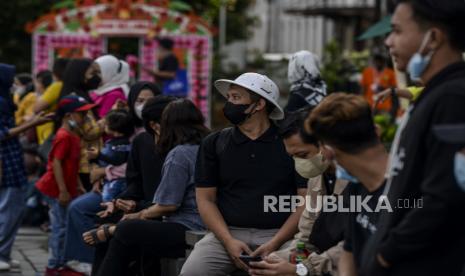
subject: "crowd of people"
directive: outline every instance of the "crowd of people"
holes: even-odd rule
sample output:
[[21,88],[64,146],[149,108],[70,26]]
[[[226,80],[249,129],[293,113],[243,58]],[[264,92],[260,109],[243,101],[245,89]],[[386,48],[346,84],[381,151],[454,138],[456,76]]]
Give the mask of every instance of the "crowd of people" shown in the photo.
[[[465,38],[461,32],[465,17],[465,1],[450,0],[446,3],[430,0],[400,0],[392,18],[392,32],[385,41],[398,70],[409,74],[417,89],[395,89],[395,77],[381,57],[375,55],[374,66],[366,70],[361,84],[364,96],[328,90],[320,72],[318,57],[307,51],[296,52],[289,61],[290,100],[284,110],[278,103],[280,92],[276,84],[265,75],[249,72],[233,80],[219,79],[213,85],[226,100],[222,113],[233,126],[210,132],[200,111],[189,99],[163,95],[163,82],[174,77],[177,65],[169,51],[173,43],[166,39],[160,41],[167,52],[162,55],[166,62],[159,71],[151,71],[157,82],[130,82],[128,64],[109,54],[95,59],[57,59],[51,71],[40,71],[33,78],[25,74],[15,75],[14,65],[0,64],[0,271],[19,265],[10,255],[23,215],[37,214],[40,208],[48,208],[49,256],[45,276],[88,275],[100,276],[162,275],[161,259],[187,257],[179,274],[184,276],[227,275],[242,270],[252,275],[465,275],[465,227],[460,218],[465,212],[465,66],[462,54],[465,50]],[[410,100],[389,151],[382,142],[373,117],[375,109],[391,113],[388,100],[396,95]],[[205,235],[186,257],[186,231],[205,231]]]

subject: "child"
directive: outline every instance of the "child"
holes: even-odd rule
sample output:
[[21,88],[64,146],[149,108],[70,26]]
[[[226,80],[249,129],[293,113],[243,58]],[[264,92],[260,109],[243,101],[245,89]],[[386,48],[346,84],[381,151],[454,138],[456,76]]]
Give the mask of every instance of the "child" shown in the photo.
[[64,264],[64,255],[63,257],[66,214],[67,206],[73,198],[77,197],[79,193],[85,192],[79,179],[80,141],[77,130],[84,123],[87,111],[94,107],[95,105],[87,103],[83,98],[73,95],[65,97],[58,103],[57,116],[61,121],[61,126],[56,133],[50,153],[48,158],[47,171],[36,184],[37,189],[48,198],[50,209],[49,213],[51,226],[51,234],[49,240],[49,246],[51,254],[45,274],[46,276],[57,275]]
[[[127,162],[128,157],[130,150],[130,138],[134,131],[134,126],[128,112],[124,110],[118,109],[109,112],[105,118],[105,132],[113,138],[106,141],[100,153],[95,149],[90,149],[88,152],[89,159],[97,159],[99,167],[116,166],[121,165]],[[116,198],[120,193],[126,189],[126,181],[125,177],[115,178],[107,175],[104,180],[103,185],[102,198],[103,202],[109,202]]]

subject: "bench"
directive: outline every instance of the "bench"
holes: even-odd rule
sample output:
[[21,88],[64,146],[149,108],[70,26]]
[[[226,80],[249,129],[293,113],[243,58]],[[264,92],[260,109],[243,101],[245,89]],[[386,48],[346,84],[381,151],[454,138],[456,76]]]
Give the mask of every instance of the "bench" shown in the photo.
[[[186,259],[190,254],[195,244],[199,241],[206,235],[207,231],[186,231],[185,239],[188,247],[186,250],[186,258],[171,259],[165,258],[161,260],[161,267],[163,276],[177,276],[180,272],[183,265]],[[229,276],[245,276],[249,274],[244,271],[238,270],[234,272]]]

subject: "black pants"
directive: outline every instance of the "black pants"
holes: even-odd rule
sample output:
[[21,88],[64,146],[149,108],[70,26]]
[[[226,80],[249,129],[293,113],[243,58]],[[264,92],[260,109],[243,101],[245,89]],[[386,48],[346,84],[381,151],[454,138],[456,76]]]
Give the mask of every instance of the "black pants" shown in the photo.
[[[143,256],[144,262],[147,260],[158,263],[160,258],[176,258],[185,256],[185,251],[186,247],[185,240],[185,232],[187,228],[181,224],[175,223],[163,222],[152,220],[130,220],[123,221],[118,224],[113,238],[111,239],[105,256],[100,264],[95,263],[97,276],[126,276],[130,275],[128,269],[131,262],[138,260]],[[102,256],[96,256],[95,261],[99,262],[98,258]]]

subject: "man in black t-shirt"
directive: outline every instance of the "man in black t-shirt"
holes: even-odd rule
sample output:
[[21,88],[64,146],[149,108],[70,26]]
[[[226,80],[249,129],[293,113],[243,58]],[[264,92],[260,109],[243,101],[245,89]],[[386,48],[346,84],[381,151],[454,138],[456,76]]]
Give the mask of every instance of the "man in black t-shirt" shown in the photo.
[[176,75],[176,71],[177,71],[179,67],[179,63],[176,57],[173,52],[173,48],[174,42],[170,39],[166,38],[158,39],[159,48],[158,55],[158,70],[154,70],[150,68],[143,68],[154,77],[156,82],[160,88],[163,87],[164,82],[174,79]]
[[[377,230],[378,214],[380,210],[392,210],[389,202],[381,200],[385,179],[385,173],[389,155],[377,136],[369,104],[363,97],[344,93],[333,93],[324,99],[312,112],[306,122],[305,126],[307,132],[312,134],[320,140],[324,156],[329,160],[333,160],[336,167],[336,178],[347,180],[351,182],[347,188],[350,196],[349,203],[345,198],[344,203],[349,209],[349,219],[345,234],[344,250],[339,263],[339,269],[340,275],[357,275],[361,264],[361,260],[366,243]],[[356,203],[360,202],[360,208],[352,208],[354,199]]]
[[204,223],[211,232],[198,242],[183,267],[180,275],[227,275],[238,268],[248,270],[248,266],[238,257],[242,254],[253,256],[265,256],[278,249],[297,232],[297,225],[304,206],[298,207],[295,212],[280,209],[279,204],[275,204],[276,212],[271,208],[267,209],[267,198],[278,199],[283,196],[288,198],[298,194],[305,197],[306,191],[306,180],[296,173],[293,160],[287,153],[283,142],[270,119],[282,119],[284,114],[277,102],[279,98],[279,90],[275,83],[265,76],[255,73],[244,73],[235,80],[217,80],[215,85],[219,92],[228,99],[224,109],[224,115],[235,126],[212,134],[205,138],[200,147],[197,159],[195,177],[198,208]]

